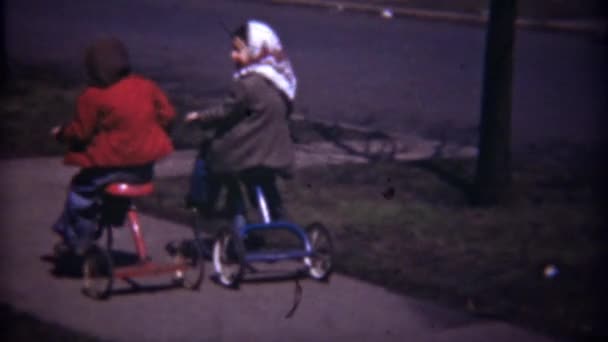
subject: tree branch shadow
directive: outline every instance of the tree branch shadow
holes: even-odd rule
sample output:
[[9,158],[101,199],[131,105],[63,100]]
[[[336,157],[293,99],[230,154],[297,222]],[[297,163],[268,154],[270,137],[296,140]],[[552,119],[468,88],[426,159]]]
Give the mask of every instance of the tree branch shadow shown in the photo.
[[[407,152],[407,146],[400,146],[403,151],[399,151],[399,141],[394,137],[381,131],[373,130],[366,132],[357,132],[358,140],[364,148],[357,150],[345,142],[352,139],[346,129],[337,125],[325,125],[317,123],[312,123],[313,130],[328,143],[337,148],[347,156],[362,158],[369,164],[373,164],[381,162],[403,162],[408,165],[412,166],[433,174],[444,183],[458,190],[463,193],[469,202],[473,201],[473,181],[464,172],[451,168],[444,163],[445,157],[448,153],[449,142],[445,134],[442,134],[432,153],[428,157],[416,160],[406,161],[398,160],[396,155],[400,152]],[[374,143],[377,148],[371,148]]]
[[[325,141],[330,143],[335,147],[349,156],[362,158],[369,162],[388,161],[395,160],[398,148],[398,143],[395,138],[383,132],[376,130],[372,130],[368,132],[357,132],[357,142],[363,147],[359,151],[345,141],[354,141],[354,139],[348,139],[348,134],[345,129],[336,125],[327,126],[319,123],[312,123],[312,129]],[[374,143],[378,148],[374,150]]]

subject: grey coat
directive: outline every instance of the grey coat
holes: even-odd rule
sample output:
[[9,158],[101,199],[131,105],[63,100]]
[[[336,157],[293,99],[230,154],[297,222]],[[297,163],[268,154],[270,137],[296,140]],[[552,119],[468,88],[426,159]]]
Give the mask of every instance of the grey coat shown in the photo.
[[274,85],[260,75],[253,73],[237,80],[233,84],[228,95],[220,106],[206,110],[200,113],[199,121],[204,125],[212,124],[217,127],[215,135],[208,152],[208,162],[212,171],[218,173],[233,173],[256,167],[265,167],[273,169],[285,176],[289,176],[292,171],[294,160],[294,149],[289,130],[287,121],[291,103]]

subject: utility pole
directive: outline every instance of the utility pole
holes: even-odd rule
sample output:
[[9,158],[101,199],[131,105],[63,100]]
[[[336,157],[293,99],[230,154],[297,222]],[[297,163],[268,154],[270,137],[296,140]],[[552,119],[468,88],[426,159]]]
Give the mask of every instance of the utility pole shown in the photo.
[[479,143],[479,149],[473,195],[474,202],[479,205],[493,205],[507,202],[510,198],[511,182],[511,121],[512,99],[513,58],[515,36],[515,25],[517,0],[490,0],[490,16],[487,29],[483,86]]
[[0,86],[4,86],[8,78],[9,69],[8,66],[8,57],[6,45],[6,34],[7,30],[6,25],[6,0],[0,0]]

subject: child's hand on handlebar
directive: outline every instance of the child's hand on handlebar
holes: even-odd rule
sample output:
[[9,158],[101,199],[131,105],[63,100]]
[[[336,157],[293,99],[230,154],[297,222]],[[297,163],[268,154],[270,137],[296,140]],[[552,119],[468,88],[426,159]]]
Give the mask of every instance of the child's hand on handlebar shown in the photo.
[[184,121],[188,123],[198,120],[201,116],[199,112],[195,111],[191,111],[186,114]]
[[63,126],[57,125],[52,128],[49,133],[50,133],[50,135],[56,138],[61,131],[62,127]]

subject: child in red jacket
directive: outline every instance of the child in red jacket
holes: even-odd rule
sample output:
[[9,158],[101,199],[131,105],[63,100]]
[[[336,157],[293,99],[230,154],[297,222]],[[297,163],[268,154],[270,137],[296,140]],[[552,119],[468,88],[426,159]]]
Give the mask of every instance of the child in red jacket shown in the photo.
[[146,183],[152,179],[154,162],[172,152],[173,147],[167,131],[176,114],[167,97],[153,81],[131,73],[127,50],[119,40],[112,38],[103,38],[91,45],[86,51],[85,62],[90,84],[78,98],[75,116],[69,123],[53,128],[51,132],[57,140],[70,146],[63,162],[70,165],[80,166],[81,170],[72,179],[63,212],[52,229],[63,238],[63,242],[70,248],[81,252],[85,250],[92,241],[100,211],[100,201],[104,186],[109,183],[118,181]]

